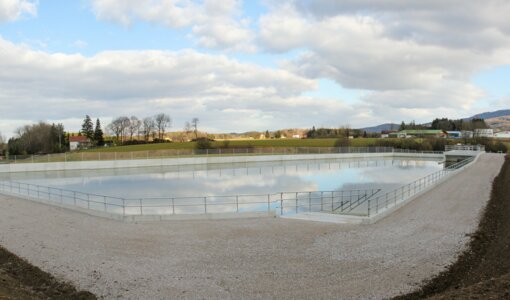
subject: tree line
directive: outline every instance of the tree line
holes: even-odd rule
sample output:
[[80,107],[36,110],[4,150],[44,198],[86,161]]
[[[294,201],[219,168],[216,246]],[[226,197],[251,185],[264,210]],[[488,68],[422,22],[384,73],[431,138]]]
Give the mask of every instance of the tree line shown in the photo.
[[[147,143],[151,142],[156,143],[167,142],[166,134],[172,125],[172,120],[170,116],[164,113],[160,113],[153,116],[146,117],[141,119],[136,116],[126,117],[128,116],[122,116],[114,118],[111,123],[106,127],[107,131],[115,140],[119,144],[126,144]],[[198,130],[199,118],[193,118],[190,122],[186,122],[183,131],[186,136],[194,135],[194,139],[198,139],[199,134]],[[185,137],[181,137],[182,141]]]
[[4,156],[6,155],[7,147],[6,142],[5,144],[5,139],[1,132],[0,133],[0,156]]
[[470,119],[468,120],[460,119],[436,118],[431,122],[430,127],[422,124],[416,124],[413,120],[409,123],[402,122],[400,126],[399,130],[415,130],[430,129],[448,131],[473,131],[476,129],[482,129],[491,128],[486,124],[484,119],[476,118]]
[[9,138],[7,145],[7,150],[10,155],[44,154],[51,153],[61,153],[67,151],[69,143],[68,134],[66,133],[62,124],[49,124],[44,122],[40,122],[32,125],[26,125],[17,129],[15,137]]

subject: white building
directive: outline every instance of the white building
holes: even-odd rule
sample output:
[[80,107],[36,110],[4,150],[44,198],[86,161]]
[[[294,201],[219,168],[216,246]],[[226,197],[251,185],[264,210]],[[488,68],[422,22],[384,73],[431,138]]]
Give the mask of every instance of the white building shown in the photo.
[[494,138],[510,139],[510,131],[500,131],[502,132],[498,132],[494,133]]
[[70,137],[69,138],[70,146],[70,150],[72,151],[85,148],[89,146],[90,144],[90,142],[88,138],[84,136],[72,136]]
[[494,135],[493,129],[475,129],[474,134],[475,137],[493,137]]
[[463,130],[465,131],[461,131],[461,137],[464,138],[473,138],[474,134],[474,132],[473,131],[469,131]]

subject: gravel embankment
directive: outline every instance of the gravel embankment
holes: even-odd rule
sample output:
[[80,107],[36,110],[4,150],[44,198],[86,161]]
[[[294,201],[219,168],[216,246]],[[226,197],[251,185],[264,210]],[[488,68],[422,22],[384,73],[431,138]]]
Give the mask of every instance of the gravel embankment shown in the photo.
[[374,225],[364,226],[330,224],[273,218],[205,221],[182,221],[143,223],[125,223],[102,219],[32,202],[0,195],[0,244],[60,279],[71,281],[78,289],[90,291],[103,298],[151,299],[178,298],[340,298],[345,299],[390,297],[415,288],[417,284],[437,273],[453,262],[477,226],[480,212],[490,197],[491,185],[504,160],[503,155],[485,155],[481,156],[476,164]]

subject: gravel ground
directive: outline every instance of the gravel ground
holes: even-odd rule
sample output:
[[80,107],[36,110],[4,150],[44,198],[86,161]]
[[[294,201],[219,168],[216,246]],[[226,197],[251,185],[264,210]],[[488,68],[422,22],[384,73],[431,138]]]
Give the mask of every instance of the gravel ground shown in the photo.
[[469,239],[467,234],[476,230],[481,210],[490,197],[491,184],[504,160],[504,156],[487,154],[480,157],[476,164],[376,224],[367,226],[330,224],[272,218],[202,221],[176,221],[145,223],[124,223],[90,216],[28,201],[0,195],[0,244],[60,279],[72,282],[80,289],[91,291],[99,297],[133,299],[206,298],[237,299],[242,298],[306,298],[379,299],[410,291],[422,281],[441,271],[454,260]]

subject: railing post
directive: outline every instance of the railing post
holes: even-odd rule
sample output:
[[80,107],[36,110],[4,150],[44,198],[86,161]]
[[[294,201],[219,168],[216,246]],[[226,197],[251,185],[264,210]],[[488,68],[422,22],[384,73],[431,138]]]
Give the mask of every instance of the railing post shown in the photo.
[[123,216],[125,216],[125,200],[126,199],[122,198],[122,204],[123,212]]
[[311,197],[311,192],[309,192],[309,212],[313,211],[312,210]]
[[107,211],[106,196],[103,196],[104,206],[104,211],[107,212]]
[[295,196],[296,198],[296,215],[299,211],[298,200],[298,193],[297,191]]
[[268,194],[267,197],[268,211],[269,213],[270,209],[270,194]]
[[207,197],[204,197],[204,210],[207,215]]
[[140,213],[140,215],[143,215],[143,210],[142,199],[139,199]]
[[280,193],[280,203],[281,201],[280,205],[281,215],[283,215],[283,193]]
[[239,210],[239,198],[238,197],[240,196],[236,195],[236,211],[238,214]]

